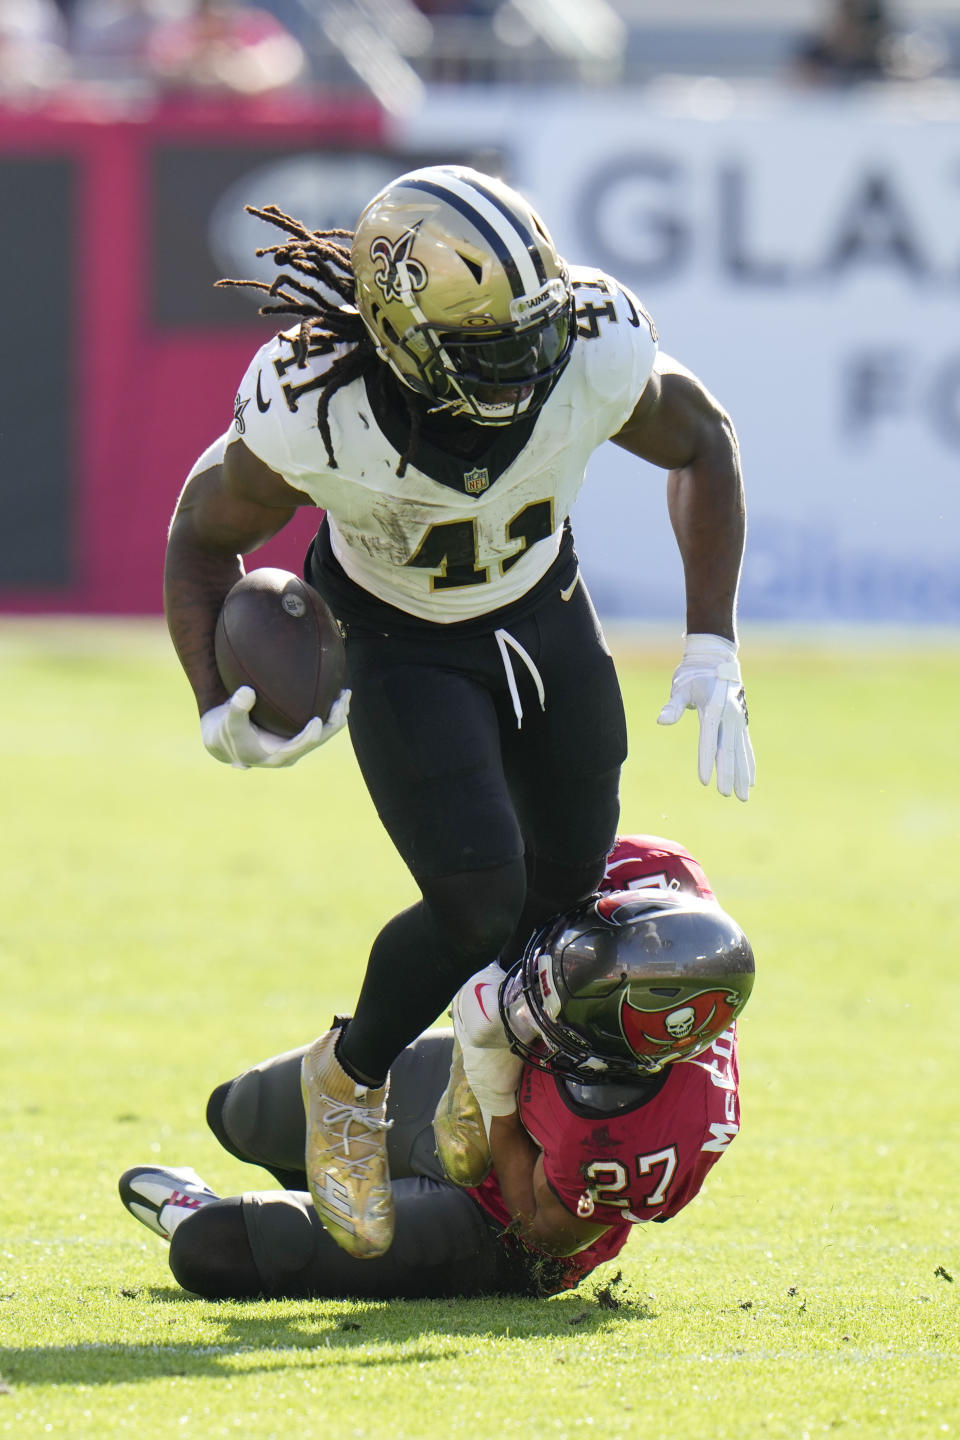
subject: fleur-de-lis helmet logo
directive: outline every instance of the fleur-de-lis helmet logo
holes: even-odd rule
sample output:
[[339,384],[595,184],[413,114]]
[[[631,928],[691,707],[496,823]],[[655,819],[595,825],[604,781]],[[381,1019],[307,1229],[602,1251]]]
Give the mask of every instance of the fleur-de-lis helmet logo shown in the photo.
[[386,301],[399,300],[409,305],[414,295],[425,288],[428,282],[428,275],[424,266],[411,256],[419,225],[406,229],[394,243],[384,236],[377,237],[370,246],[370,255],[375,264],[374,278]]

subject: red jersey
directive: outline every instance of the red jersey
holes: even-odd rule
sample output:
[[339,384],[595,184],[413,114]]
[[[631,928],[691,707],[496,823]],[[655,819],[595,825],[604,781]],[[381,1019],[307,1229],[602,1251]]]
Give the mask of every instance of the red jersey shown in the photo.
[[[586,1207],[590,1221],[611,1226],[601,1237],[577,1253],[560,1259],[571,1286],[603,1261],[613,1258],[627,1241],[631,1225],[674,1217],[699,1191],[708,1172],[739,1131],[739,1113],[736,1029],[733,1025],[696,1059],[669,1065],[665,1082],[651,1099],[606,1117],[577,1103],[560,1077],[526,1064],[518,1092],[519,1119],[543,1153],[544,1174],[552,1190],[572,1215]],[[613,890],[654,886],[692,891],[706,898],[714,898],[703,870],[680,845],[654,837],[633,836],[620,839],[609,860],[604,887]],[[494,1172],[471,1196],[504,1227],[511,1221]]]
[[670,840],[648,835],[636,835],[619,838],[607,861],[601,890],[608,891],[654,888],[688,891],[706,899],[716,900],[704,870],[682,845]]

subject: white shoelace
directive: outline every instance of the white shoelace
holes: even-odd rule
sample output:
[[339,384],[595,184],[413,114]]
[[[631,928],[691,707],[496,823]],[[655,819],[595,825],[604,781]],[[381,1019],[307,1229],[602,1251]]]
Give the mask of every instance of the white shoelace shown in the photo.
[[[379,1119],[372,1116],[366,1108],[335,1103],[323,1114],[322,1121],[324,1128],[331,1130],[337,1129],[342,1126],[340,1133],[344,1156],[349,1168],[356,1178],[361,1178],[368,1157],[351,1157],[351,1138],[355,1144],[370,1143],[378,1132],[387,1131],[392,1127],[393,1121]],[[357,1124],[370,1133],[351,1137],[349,1131],[350,1124]]]
[[545,690],[542,678],[535,663],[522,645],[506,629],[498,629],[494,633],[500,653],[517,722],[518,729],[522,727],[523,712],[513,664],[510,655],[511,649],[523,661],[534,682],[541,710],[545,710]]

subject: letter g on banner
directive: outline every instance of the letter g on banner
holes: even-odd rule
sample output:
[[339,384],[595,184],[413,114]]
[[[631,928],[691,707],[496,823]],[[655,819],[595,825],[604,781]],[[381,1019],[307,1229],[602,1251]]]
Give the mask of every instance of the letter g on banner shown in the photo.
[[591,173],[573,204],[587,250],[596,264],[637,284],[666,280],[676,275],[689,260],[691,240],[690,222],[682,210],[681,188],[687,176],[683,167],[663,154],[636,154],[613,159]]

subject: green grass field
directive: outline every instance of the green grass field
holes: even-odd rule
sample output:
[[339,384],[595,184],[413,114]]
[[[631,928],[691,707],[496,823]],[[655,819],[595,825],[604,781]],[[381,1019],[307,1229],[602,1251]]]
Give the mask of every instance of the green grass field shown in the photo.
[[209,1089],[258,1058],[309,1039],[354,1000],[368,945],[380,921],[412,898],[412,886],[373,815],[344,736],[291,771],[243,774],[215,764],[202,750],[190,696],[161,629],[148,623],[97,626],[0,623],[3,718],[0,764],[0,1156],[0,1432],[16,1436],[374,1437],[677,1437],[936,1437],[960,1434],[960,1207],[960,979],[960,644],[821,651],[745,635],[745,662],[760,782],[747,807],[696,782],[694,716],[668,731],[653,723],[667,692],[675,650],[616,640],[634,737],[624,783],[624,828],[670,835],[687,842],[756,946],[759,981],[742,1025],[743,1132],[696,1202],[669,1226],[637,1230],[620,1260],[572,1294],[546,1302],[208,1304],[179,1292],[166,1267],[164,1246],[123,1212],[115,1193],[119,1172],[140,1160],[193,1165],[224,1194],[273,1183],[222,1153],[201,1118]]

